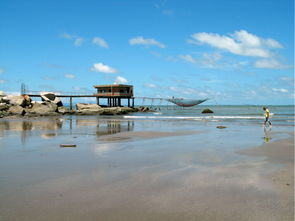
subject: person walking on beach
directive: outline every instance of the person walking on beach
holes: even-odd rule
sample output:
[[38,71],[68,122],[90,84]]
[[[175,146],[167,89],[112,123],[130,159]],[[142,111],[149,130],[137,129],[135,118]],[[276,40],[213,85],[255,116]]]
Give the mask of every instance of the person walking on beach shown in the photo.
[[268,109],[269,108],[263,107],[263,109],[265,112],[264,116],[265,114],[265,119],[264,124],[265,126],[268,121],[269,125],[272,125],[269,119],[270,115],[270,113]]

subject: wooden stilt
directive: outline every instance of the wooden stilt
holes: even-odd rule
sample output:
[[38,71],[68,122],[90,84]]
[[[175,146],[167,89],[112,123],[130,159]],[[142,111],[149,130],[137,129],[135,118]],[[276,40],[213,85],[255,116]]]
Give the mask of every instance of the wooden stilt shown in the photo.
[[72,97],[70,97],[70,110],[72,110]]

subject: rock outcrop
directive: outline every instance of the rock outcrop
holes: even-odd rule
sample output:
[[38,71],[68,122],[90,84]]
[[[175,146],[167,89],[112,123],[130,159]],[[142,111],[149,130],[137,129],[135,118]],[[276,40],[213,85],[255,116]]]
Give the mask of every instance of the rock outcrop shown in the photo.
[[20,106],[14,105],[10,107],[9,108],[7,112],[12,115],[23,115],[21,116],[25,115],[26,111]]
[[28,114],[33,115],[55,115],[52,113],[56,113],[57,111],[57,105],[53,103],[49,102],[45,102],[41,103],[34,103],[32,107],[33,108],[27,109]]
[[11,105],[20,105],[22,104],[24,99],[23,96],[7,96],[3,98],[5,99],[4,100],[8,101]]
[[0,118],[8,116],[26,116],[30,117],[43,116],[52,116],[66,114],[89,115],[120,115],[127,114],[131,112],[144,112],[153,111],[146,107],[142,106],[138,108],[122,107],[102,107],[96,104],[92,104],[78,103],[76,105],[76,110],[69,110],[69,108],[63,106],[59,107],[56,103],[50,101],[38,102],[32,102],[31,98],[27,95],[17,96],[6,96],[0,94]]
[[89,104],[81,103],[77,103],[76,105],[76,109],[79,111],[88,110],[93,111],[97,111],[101,109],[101,107],[99,105],[95,104]]
[[70,109],[63,106],[59,107],[58,106],[57,112],[61,114],[72,114],[76,112],[74,110],[70,110]]

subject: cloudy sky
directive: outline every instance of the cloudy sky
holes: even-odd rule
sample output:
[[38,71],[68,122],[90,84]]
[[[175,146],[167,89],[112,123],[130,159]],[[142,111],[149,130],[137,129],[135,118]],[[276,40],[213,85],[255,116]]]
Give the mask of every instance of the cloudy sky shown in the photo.
[[25,83],[30,91],[49,91],[88,94],[94,92],[93,85],[106,84],[132,84],[135,88],[135,97],[158,97],[211,98],[206,104],[293,104],[294,96],[294,45],[293,0],[226,0],[222,1],[218,0],[101,0],[1,0],[0,5],[0,90],[11,93],[20,92],[21,84]]

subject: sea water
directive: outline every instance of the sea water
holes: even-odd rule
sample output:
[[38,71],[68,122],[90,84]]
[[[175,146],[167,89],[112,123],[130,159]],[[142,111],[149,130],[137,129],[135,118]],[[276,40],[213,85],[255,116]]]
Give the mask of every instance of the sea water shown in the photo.
[[[125,116],[124,118],[129,119],[157,119],[161,120],[165,119],[176,120],[184,120],[207,121],[219,121],[221,122],[226,121],[241,122],[250,123],[250,122],[259,124],[263,122],[265,118],[264,115],[263,106],[249,105],[201,105],[189,108],[185,108],[174,106],[151,106],[150,109],[156,112],[134,113],[134,114]],[[271,121],[275,124],[290,126],[294,126],[294,105],[288,105],[278,106],[272,105],[267,107],[270,111],[271,118],[270,116]],[[204,114],[201,112],[205,109],[209,109],[214,112],[211,114]]]

